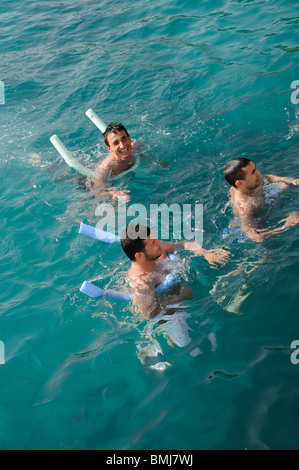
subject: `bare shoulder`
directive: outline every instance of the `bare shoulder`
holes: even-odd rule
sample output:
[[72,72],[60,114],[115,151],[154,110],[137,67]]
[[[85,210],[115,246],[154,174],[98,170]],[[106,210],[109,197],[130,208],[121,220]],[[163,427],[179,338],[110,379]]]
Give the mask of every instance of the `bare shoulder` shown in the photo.
[[96,168],[96,171],[99,172],[112,169],[114,168],[115,162],[113,157],[114,156],[109,154],[100,162],[99,163]]
[[233,187],[231,187],[228,193],[228,195],[230,203],[233,203],[235,198],[235,191]]
[[128,273],[128,282],[132,290],[139,293],[140,294],[147,294],[151,289],[151,284],[149,276],[145,273],[137,273],[131,268]]
[[256,208],[256,204],[254,200],[252,198],[248,197],[235,197],[233,201],[233,207],[236,214],[242,217],[243,216],[250,216],[254,212]]
[[103,159],[96,167],[96,179],[100,182],[105,183],[109,177],[109,176],[115,169],[115,161],[113,157],[113,155],[109,155]]

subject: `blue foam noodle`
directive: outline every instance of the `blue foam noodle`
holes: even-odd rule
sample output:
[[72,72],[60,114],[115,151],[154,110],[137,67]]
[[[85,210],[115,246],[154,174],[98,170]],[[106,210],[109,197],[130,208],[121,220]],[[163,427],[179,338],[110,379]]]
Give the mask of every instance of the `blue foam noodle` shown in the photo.
[[[132,301],[132,295],[128,294],[121,293],[117,291],[113,290],[109,290],[105,291],[103,289],[99,288],[88,281],[84,281],[80,289],[81,292],[93,298],[100,298],[117,300],[122,301]],[[162,293],[174,285],[178,283],[177,275],[170,273],[163,282],[156,287],[156,293]]]
[[178,283],[178,281],[177,276],[173,273],[171,273],[166,276],[165,280],[156,287],[156,292],[158,293],[162,293],[164,292],[174,285]]
[[[95,298],[100,298],[111,299],[125,301],[132,301],[132,295],[128,294],[124,294],[113,290],[109,290],[105,291],[95,286],[87,281],[84,281],[80,289],[80,291],[89,296]],[[120,238],[113,234],[94,227],[87,224],[81,223],[80,226],[79,233],[83,234],[107,243],[112,243],[116,242],[120,243]],[[156,287],[156,293],[162,293],[166,291],[174,285],[178,283],[177,275],[173,273],[169,273],[166,277],[165,280]],[[178,259],[174,254],[168,254],[169,259],[174,263],[177,263]]]
[[130,301],[132,300],[132,296],[128,294],[124,294],[116,291],[114,290],[110,290],[104,291],[103,289],[99,288],[91,283],[87,281],[84,281],[80,289],[81,292],[93,298],[100,298],[117,300],[122,301]]
[[[81,292],[93,298],[100,298],[117,300],[124,301],[132,301],[132,295],[126,294],[121,293],[114,290],[109,290],[105,291],[102,289],[95,286],[91,283],[87,281],[84,281],[80,289]],[[171,273],[167,275],[165,280],[156,287],[156,293],[162,293],[164,292],[174,285],[178,283],[177,275]]]
[[241,231],[241,228],[237,227],[227,227],[229,228],[224,228],[221,233],[221,237],[224,238],[228,237],[229,236],[235,236],[238,242],[240,243],[244,243],[250,240],[247,234]]
[[87,281],[84,281],[80,289],[81,292],[91,297],[96,298],[103,297],[103,296],[105,292],[104,290],[99,288],[95,286],[91,283]]
[[95,239],[108,243],[113,243],[117,242],[120,243],[120,238],[117,236],[109,232],[104,231],[95,227],[82,223],[80,224],[79,233],[83,234]]
[[124,301],[131,301],[132,299],[132,295],[128,294],[121,293],[114,290],[107,290],[104,295],[105,300],[106,299],[110,299]]

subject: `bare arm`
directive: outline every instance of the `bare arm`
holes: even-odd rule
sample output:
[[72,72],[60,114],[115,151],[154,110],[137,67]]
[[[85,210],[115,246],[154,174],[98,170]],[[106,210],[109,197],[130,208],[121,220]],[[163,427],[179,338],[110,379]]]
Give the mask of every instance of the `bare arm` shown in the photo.
[[99,164],[96,168],[96,176],[94,180],[92,180],[93,184],[93,188],[95,192],[101,189],[104,190],[108,189],[107,186],[107,182],[112,168],[109,162],[108,158],[107,157],[104,161]]
[[[143,293],[140,289],[133,289],[133,302],[137,309],[144,317],[149,319],[153,318],[163,311],[168,305],[170,305],[181,302],[186,299],[189,300],[193,298],[193,296],[191,288],[182,289],[178,295],[173,295],[159,301],[154,304],[154,298],[156,293],[153,288],[143,289]],[[173,307],[168,309],[164,314],[170,315],[176,312],[177,308]]]
[[93,180],[89,180],[88,184],[92,192],[95,197],[105,196],[109,195],[113,199],[124,197],[128,202],[129,198],[128,195],[128,191],[120,190],[115,189],[117,188],[111,187],[107,188],[107,182],[113,167],[110,159],[108,155],[98,166],[96,170],[96,178]]
[[202,256],[213,266],[211,267],[217,267],[217,263],[224,265],[228,260],[229,252],[221,248],[208,250],[202,248],[198,243],[194,241],[194,242],[181,241],[176,243],[168,242],[161,242],[161,246],[166,253],[171,252],[177,248],[182,248],[186,250],[190,251],[197,255]]
[[289,215],[285,220],[284,226],[278,227],[271,229],[258,229],[255,224],[252,217],[252,213],[240,213],[239,215],[241,222],[241,227],[242,231],[246,233],[250,239],[258,243],[262,242],[271,236],[279,234],[285,231],[288,227],[293,226],[299,223],[299,213],[295,211],[289,214]]
[[157,160],[144,154],[140,153],[139,155],[141,159],[149,163],[158,163],[162,168],[166,168],[168,167],[168,163],[161,159],[159,159]]
[[134,306],[136,307],[139,313],[146,317],[150,318],[152,317],[147,315],[152,306],[154,301],[154,298],[156,294],[155,289],[149,286],[138,286],[140,285],[133,287],[132,293],[133,301]]
[[297,179],[289,177],[283,177],[267,174],[269,175],[264,175],[264,177],[269,179],[272,182],[283,182],[288,184],[299,185],[299,181],[298,177]]
[[265,229],[258,229],[254,227],[252,223],[248,223],[246,220],[242,220],[241,223],[241,227],[242,231],[246,233],[251,240],[258,243],[261,243],[268,238],[273,235],[281,233],[286,230],[285,229],[284,227],[279,227],[272,229],[269,230]]
[[168,167],[168,163],[161,159],[159,159],[157,160],[141,152],[144,149],[146,149],[146,144],[139,142],[132,142],[132,146],[134,146],[134,151],[135,149],[140,153],[138,153],[140,158],[144,161],[148,162],[149,163],[157,163],[157,161],[162,168],[166,168]]

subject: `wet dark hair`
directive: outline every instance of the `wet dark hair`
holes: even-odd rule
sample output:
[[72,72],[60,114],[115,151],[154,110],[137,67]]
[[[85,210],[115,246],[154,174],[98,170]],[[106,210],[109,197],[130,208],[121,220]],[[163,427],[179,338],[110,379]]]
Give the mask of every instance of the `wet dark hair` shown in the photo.
[[150,235],[150,231],[149,227],[142,225],[128,224],[126,228],[122,231],[121,236],[121,245],[125,253],[131,261],[135,261],[135,257],[136,253],[140,252],[144,252],[145,246],[145,241],[148,237]]
[[108,139],[107,139],[109,134],[113,133],[114,134],[121,131],[125,131],[128,136],[130,136],[129,135],[125,127],[120,123],[115,123],[111,122],[107,127],[104,133],[102,134],[106,145],[107,146],[109,147]]
[[223,174],[225,178],[230,185],[235,187],[235,184],[237,180],[243,180],[245,179],[245,175],[243,171],[243,167],[244,169],[251,161],[250,159],[244,158],[240,157],[242,158],[237,158],[230,161],[225,165],[223,172]]

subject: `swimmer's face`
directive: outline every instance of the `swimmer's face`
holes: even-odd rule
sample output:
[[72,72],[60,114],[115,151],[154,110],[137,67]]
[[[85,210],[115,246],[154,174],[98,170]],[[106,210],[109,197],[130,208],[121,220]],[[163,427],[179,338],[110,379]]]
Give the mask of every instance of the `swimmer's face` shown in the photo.
[[146,261],[154,261],[158,259],[162,255],[162,251],[159,240],[155,237],[153,233],[151,233],[147,238],[144,243],[144,248],[143,253],[145,257]]
[[132,145],[130,136],[123,130],[121,131],[117,131],[116,133],[112,133],[108,134],[107,139],[108,142],[107,149],[119,159],[124,160],[130,157]]
[[242,189],[243,188],[248,190],[252,190],[256,188],[260,185],[260,180],[261,174],[256,168],[255,164],[251,161],[247,166],[242,169],[242,170],[244,174],[244,180],[239,180],[236,182],[236,186]]

